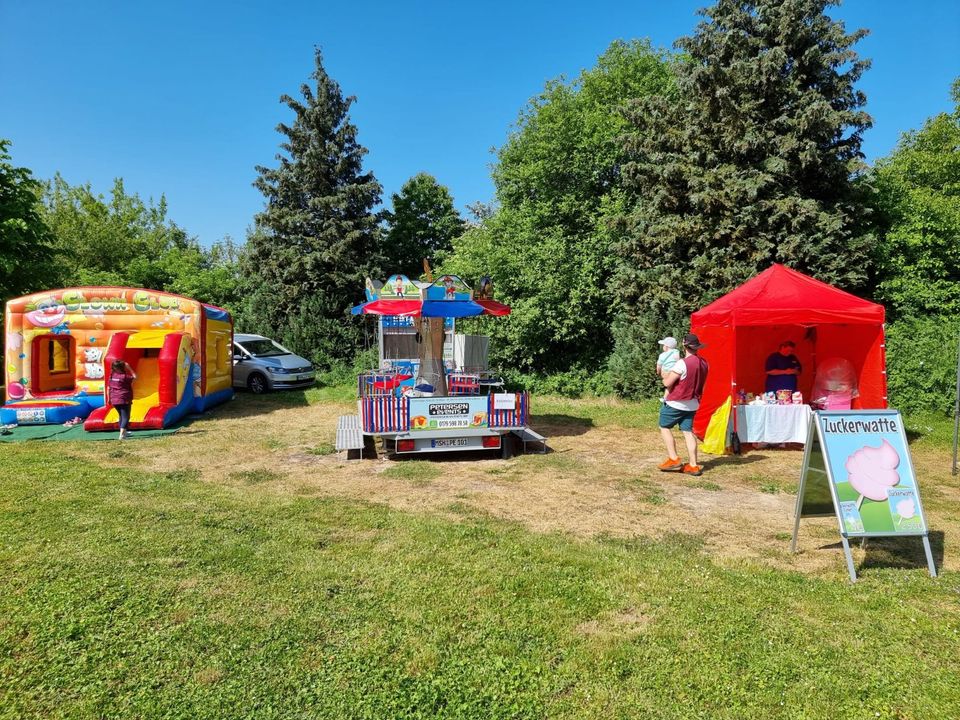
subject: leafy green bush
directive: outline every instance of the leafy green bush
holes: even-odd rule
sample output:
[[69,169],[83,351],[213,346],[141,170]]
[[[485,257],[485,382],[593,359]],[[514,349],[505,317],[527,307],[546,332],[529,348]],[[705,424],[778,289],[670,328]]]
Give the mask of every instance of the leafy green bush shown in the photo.
[[889,404],[906,412],[930,411],[946,414],[952,413],[955,401],[958,341],[960,330],[960,318],[953,316],[929,316],[920,318],[906,318],[887,325],[886,338]]
[[509,388],[526,390],[536,394],[545,394],[576,398],[586,396],[600,396],[610,394],[611,390],[609,374],[605,371],[601,372],[593,372],[581,367],[574,367],[567,371],[548,375],[528,373],[504,373],[504,378]]
[[493,172],[498,211],[454,241],[453,255],[445,260],[442,268],[474,282],[488,273],[494,281],[497,299],[512,306],[510,319],[493,323],[482,332],[491,336],[491,361],[499,367],[552,376],[566,374],[572,365],[598,370],[604,367],[613,342],[610,330],[612,311],[621,289],[611,286],[618,262],[613,247],[617,235],[610,221],[624,212],[624,198],[620,186],[620,139],[628,125],[620,108],[633,100],[664,91],[669,83],[665,54],[652,48],[647,41],[615,42],[598,58],[596,66],[582,72],[574,81],[553,80],[522,109],[516,127],[499,150]]
[[880,241],[874,248],[878,277],[875,297],[890,308],[895,318],[933,314],[946,315],[960,313],[960,245],[957,241],[960,226],[960,78],[956,78],[951,89],[955,109],[950,113],[940,113],[926,120],[921,129],[905,133],[892,154],[877,162],[867,181],[875,191],[872,197]]
[[331,365],[327,370],[320,373],[318,378],[321,385],[331,387],[349,385],[355,385],[359,374],[378,366],[378,351],[374,346],[357,352],[351,363],[337,362]]

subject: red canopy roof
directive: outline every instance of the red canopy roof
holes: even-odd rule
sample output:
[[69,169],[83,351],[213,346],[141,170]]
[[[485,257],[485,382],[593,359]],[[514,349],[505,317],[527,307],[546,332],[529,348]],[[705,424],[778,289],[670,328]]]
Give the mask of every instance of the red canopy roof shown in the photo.
[[718,325],[756,325],[813,324],[820,323],[883,324],[885,312],[883,306],[860,298],[779,264],[775,264],[739,287],[691,315],[692,327]]

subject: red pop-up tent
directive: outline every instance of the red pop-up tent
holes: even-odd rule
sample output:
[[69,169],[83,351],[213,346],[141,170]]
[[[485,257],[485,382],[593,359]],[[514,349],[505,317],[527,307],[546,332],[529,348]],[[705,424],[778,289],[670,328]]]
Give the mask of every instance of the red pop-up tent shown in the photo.
[[796,345],[796,354],[803,368],[797,384],[806,402],[810,397],[818,360],[840,357],[850,361],[856,370],[859,381],[859,397],[854,406],[862,408],[886,408],[887,402],[884,339],[884,308],[779,264],[775,264],[741,286],[691,315],[691,329],[706,346],[700,353],[709,364],[708,378],[694,424],[695,434],[703,437],[711,417],[729,397],[739,391],[758,393],[764,390],[766,358],[778,349],[781,342],[791,339]]

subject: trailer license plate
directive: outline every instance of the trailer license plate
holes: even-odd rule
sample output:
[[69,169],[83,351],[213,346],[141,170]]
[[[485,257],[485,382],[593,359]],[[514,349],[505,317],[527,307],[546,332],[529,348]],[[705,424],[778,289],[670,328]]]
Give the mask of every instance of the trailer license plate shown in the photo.
[[432,447],[435,448],[458,447],[462,447],[467,445],[467,438],[453,438],[451,439],[436,439],[432,440]]

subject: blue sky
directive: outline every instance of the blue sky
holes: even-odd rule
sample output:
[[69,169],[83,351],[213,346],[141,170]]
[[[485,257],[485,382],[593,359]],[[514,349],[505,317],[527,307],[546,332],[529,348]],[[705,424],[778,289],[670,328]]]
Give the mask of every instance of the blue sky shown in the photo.
[[[190,2],[0,2],[0,136],[13,140],[13,159],[45,180],[58,171],[72,184],[90,182],[96,191],[107,193],[114,177],[123,177],[128,191],[149,198],[167,197],[170,217],[206,244],[229,234],[240,240],[263,200],[252,186],[256,164],[273,164],[280,138],[274,126],[290,117],[278,100],[280,93],[295,94],[312,69],[312,46],[322,46],[328,71],[357,102],[351,114],[368,151],[367,164],[384,186],[384,202],[413,174],[426,170],[452,189],[457,206],[492,198],[490,149],[502,144],[523,105],[551,78],[577,76],[614,40],[647,37],[663,48],[693,30],[703,0],[554,2]],[[875,125],[866,135],[864,149],[869,161],[890,153],[902,131],[918,127],[930,115],[950,109],[949,85],[960,72],[960,2],[943,0],[911,4],[892,0],[851,0],[831,13],[852,28],[868,27],[872,34],[857,46],[861,56],[873,59],[873,67],[861,81]]]

